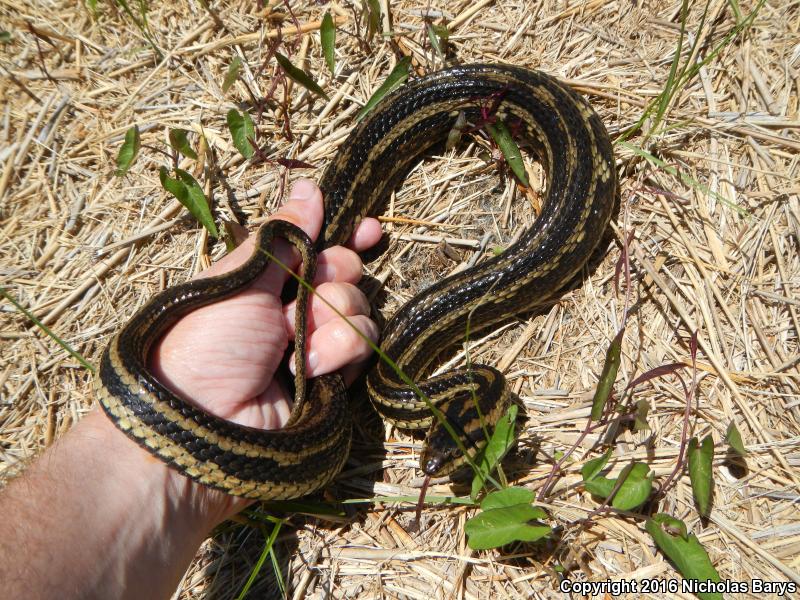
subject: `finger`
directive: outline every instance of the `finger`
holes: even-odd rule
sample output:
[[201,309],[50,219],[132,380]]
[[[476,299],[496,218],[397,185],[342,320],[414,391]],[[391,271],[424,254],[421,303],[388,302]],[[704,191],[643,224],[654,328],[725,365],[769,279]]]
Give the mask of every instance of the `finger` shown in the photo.
[[[302,179],[294,184],[289,199],[269,220],[281,220],[291,222],[303,230],[313,241],[317,236],[321,227],[323,216],[323,209],[321,192],[313,181],[306,179]],[[270,263],[264,273],[254,282],[254,288],[275,295],[279,295],[287,279],[291,276],[287,268],[297,273],[300,260],[300,256],[296,249],[284,239],[276,238],[273,243],[272,253],[277,260]]]
[[[305,231],[314,240],[318,234],[321,227],[323,212],[321,191],[312,180],[300,179],[293,186],[288,200],[270,219],[278,219],[290,221]],[[221,274],[234,269],[248,260],[254,252],[255,236],[250,236],[232,252],[198,275],[197,279]],[[289,274],[276,264],[271,264],[255,284],[260,288],[271,293],[278,294]],[[282,239],[276,239],[272,253],[285,265],[295,270],[300,259],[293,247]]]
[[346,246],[358,252],[361,252],[372,247],[380,241],[382,234],[381,224],[377,219],[366,217],[356,227]]
[[348,387],[363,373],[364,373],[373,362],[371,356],[365,360],[348,364],[341,368],[339,372],[343,378],[347,387]]
[[319,254],[316,274],[314,278],[313,285],[317,286],[325,282],[339,282],[358,283],[362,276],[363,264],[359,256],[353,250],[340,246],[335,246],[325,250]]
[[[365,295],[354,285],[349,283],[337,283],[327,282],[319,285],[310,300],[310,309],[307,320],[307,330],[313,332],[334,319],[339,319],[341,314],[349,318],[358,315],[368,316],[370,312],[370,307]],[[292,340],[294,335],[296,312],[296,303],[294,301],[284,306],[284,313],[286,329]]]
[[[306,366],[307,378],[333,372],[349,364],[361,363],[369,357],[372,351],[371,347],[363,337],[354,331],[352,326],[339,317],[326,323],[309,335]],[[375,343],[379,336],[378,328],[370,319],[362,315],[356,315],[347,320],[367,338]],[[289,360],[290,370],[294,370],[294,355]]]

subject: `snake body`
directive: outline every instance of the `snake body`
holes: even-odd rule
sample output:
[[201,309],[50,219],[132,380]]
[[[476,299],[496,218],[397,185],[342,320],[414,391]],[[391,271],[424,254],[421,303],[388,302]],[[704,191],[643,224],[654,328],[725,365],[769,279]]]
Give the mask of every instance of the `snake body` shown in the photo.
[[[465,338],[465,331],[476,332],[547,302],[580,270],[600,241],[613,211],[616,181],[611,144],[601,120],[582,97],[544,73],[506,65],[478,64],[450,68],[413,81],[388,96],[354,128],[319,182],[325,199],[325,219],[316,250],[346,242],[360,219],[375,212],[425,151],[445,139],[461,113],[474,125],[501,118],[541,160],[546,172],[546,197],[539,218],[502,254],[432,285],[410,301],[391,319],[383,333],[381,349],[415,384],[411,385],[382,359],[367,376],[370,396],[382,416],[402,428],[430,428],[420,466],[427,474],[448,474],[464,461],[463,448],[471,455],[485,444],[485,436],[507,407],[509,395],[502,373],[489,366],[475,365],[424,378],[438,354]],[[95,387],[99,401],[113,422],[143,447],[189,477],[232,494],[259,499],[292,499],[324,487],[337,475],[348,455],[352,428],[344,383],[338,374],[304,380],[305,309],[308,293],[300,285],[297,310],[295,404],[286,428],[266,431],[236,425],[214,416],[177,397],[147,371],[147,355],[154,342],[180,315],[243,290],[268,265],[273,237],[285,237],[302,252],[305,279],[313,279],[314,247],[300,229],[281,221],[270,221],[259,229],[255,252],[245,264],[230,273],[177,285],[152,298],[112,339],[103,355]],[[449,421],[451,432],[432,416],[429,402]]]

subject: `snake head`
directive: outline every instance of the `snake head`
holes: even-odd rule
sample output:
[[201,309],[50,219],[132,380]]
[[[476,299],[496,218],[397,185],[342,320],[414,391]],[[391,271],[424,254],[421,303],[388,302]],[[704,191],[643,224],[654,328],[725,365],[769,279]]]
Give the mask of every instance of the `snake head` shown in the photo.
[[453,444],[452,440],[446,445],[437,447],[429,440],[420,458],[420,468],[426,475],[435,476],[444,476],[453,472],[465,462],[464,456],[458,448]]

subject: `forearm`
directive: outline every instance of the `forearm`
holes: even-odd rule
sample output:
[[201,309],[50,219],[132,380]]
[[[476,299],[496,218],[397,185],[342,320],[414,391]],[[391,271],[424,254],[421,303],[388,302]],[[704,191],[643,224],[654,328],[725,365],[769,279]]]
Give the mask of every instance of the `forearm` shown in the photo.
[[0,580],[8,597],[117,598],[169,598],[198,547],[212,527],[244,506],[242,502],[205,488],[175,473],[118,432],[103,414],[95,409],[31,466],[26,473],[0,493]]

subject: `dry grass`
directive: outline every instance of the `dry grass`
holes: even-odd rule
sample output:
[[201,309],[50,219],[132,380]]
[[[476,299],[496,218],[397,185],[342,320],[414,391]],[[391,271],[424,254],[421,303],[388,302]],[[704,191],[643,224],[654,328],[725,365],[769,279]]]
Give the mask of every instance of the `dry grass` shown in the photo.
[[[614,136],[637,121],[646,105],[664,89],[678,39],[680,3],[674,0],[637,3],[609,1],[519,3],[506,0],[391,3],[391,35],[366,47],[353,35],[338,35],[336,79],[325,70],[316,33],[298,36],[284,7],[260,9],[253,3],[214,3],[212,15],[198,2],[154,3],[147,20],[165,59],[158,59],[130,18],[103,2],[97,19],[80,3],[37,2],[25,7],[3,0],[0,15],[13,40],[1,46],[0,163],[0,284],[85,356],[95,361],[108,338],[153,292],[200,271],[222,252],[160,187],[156,170],[166,157],[146,147],[124,181],[111,176],[125,129],[138,123],[146,145],[164,147],[168,127],[204,130],[230,192],[207,178],[217,217],[251,224],[280,202],[285,176],[280,167],[242,163],[225,130],[225,112],[268,91],[275,71],[272,61],[260,72],[268,42],[281,25],[293,55],[333,96],[327,104],[295,86],[290,99],[293,142],[282,136],[282,117],[268,107],[257,121],[261,141],[277,156],[297,157],[320,167],[290,174],[318,177],[353,123],[352,116],[390,70],[400,52],[413,55],[418,72],[435,65],[422,27],[425,10],[450,22],[451,43],[460,61],[503,61],[547,70],[587,93]],[[700,331],[699,411],[693,415],[694,435],[711,434],[717,444],[714,509],[707,526],[698,521],[687,476],[680,479],[658,508],[681,518],[697,533],[723,578],[800,581],[800,474],[800,292],[800,209],[798,181],[800,61],[800,3],[769,1],[747,33],[728,46],[673,98],[667,129],[629,139],[680,171],[681,177],[650,163],[626,146],[616,146],[622,185],[619,230],[632,230],[633,304],[623,347],[621,384],[660,364],[687,360],[690,331]],[[412,531],[410,505],[361,505],[336,523],[295,516],[277,547],[290,597],[482,598],[557,597],[555,565],[563,564],[576,579],[675,577],[635,516],[604,515],[581,531],[569,525],[598,506],[579,485],[579,469],[597,436],[589,436],[578,449],[545,505],[564,533],[560,543],[515,546],[506,552],[470,552],[461,530],[472,509],[437,505],[425,510],[421,531]],[[519,450],[507,470],[516,483],[538,489],[548,474],[552,455],[573,445],[584,425],[606,348],[620,325],[623,298],[614,293],[613,276],[620,245],[612,244],[603,262],[583,283],[546,312],[478,341],[471,359],[501,365],[528,412]],[[368,273],[384,284],[377,297],[387,314],[425,284],[472,258],[475,244],[503,245],[531,218],[518,197],[511,217],[505,213],[516,192],[472,148],[420,165],[390,203],[387,215],[446,223],[435,228],[390,224],[388,251],[368,264]],[[0,477],[8,479],[92,406],[88,372],[5,302],[0,307]],[[374,420],[331,493],[340,498],[417,495],[420,482],[414,468],[421,441]],[[632,456],[648,462],[660,479],[673,471],[680,441],[684,395],[677,381],[670,376],[641,386],[634,394],[650,403],[650,432],[620,431],[612,441],[617,470]],[[236,597],[264,545],[259,529],[234,525],[207,541],[182,583],[177,597]],[[704,57],[736,23],[731,2],[712,0],[705,26],[697,34],[703,3],[692,6],[687,22]],[[731,421],[739,425],[749,452],[744,470],[725,460],[724,431]],[[224,95],[220,84],[234,54],[246,59],[242,81]],[[456,261],[419,235],[466,240]],[[313,32],[326,7],[296,5],[296,20]],[[354,11],[345,4],[331,5],[345,31],[357,33]],[[276,593],[268,560],[254,588]],[[429,494],[450,494],[451,485],[440,482]]]

